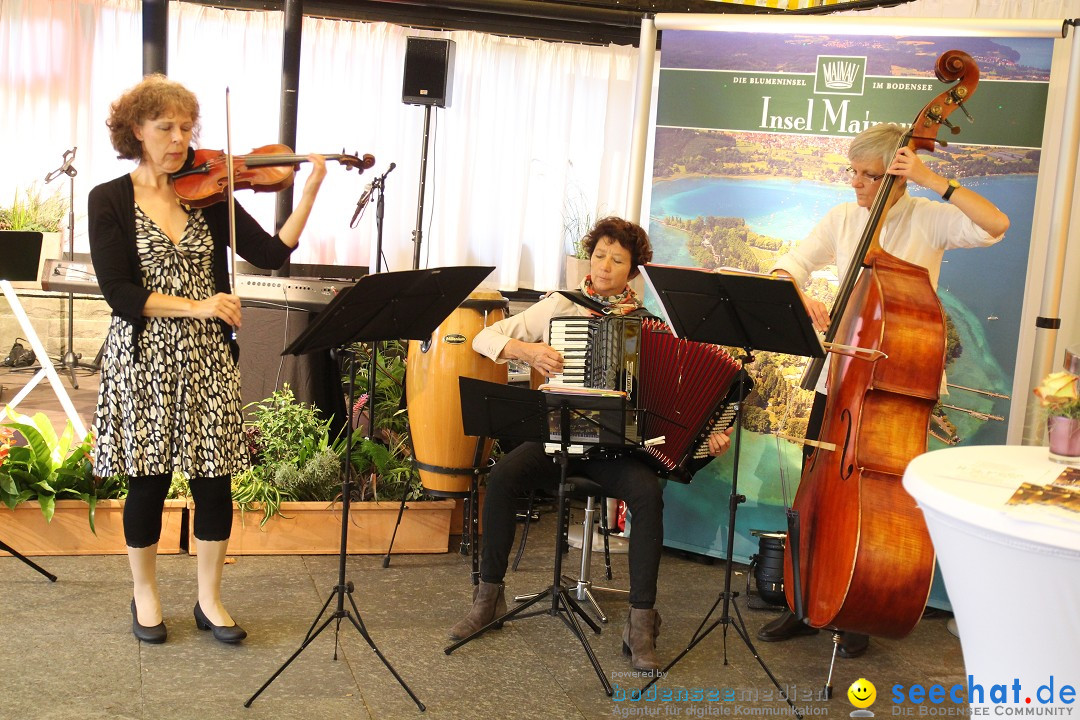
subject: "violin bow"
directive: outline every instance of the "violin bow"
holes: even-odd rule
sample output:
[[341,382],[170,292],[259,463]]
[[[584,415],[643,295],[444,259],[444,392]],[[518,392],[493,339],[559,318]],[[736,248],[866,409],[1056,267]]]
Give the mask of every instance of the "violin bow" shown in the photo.
[[230,89],[227,85],[225,93],[226,131],[227,198],[229,224],[230,256],[230,286],[232,292],[236,292],[236,239],[234,193],[235,188],[233,156],[231,149],[231,124],[230,101]]

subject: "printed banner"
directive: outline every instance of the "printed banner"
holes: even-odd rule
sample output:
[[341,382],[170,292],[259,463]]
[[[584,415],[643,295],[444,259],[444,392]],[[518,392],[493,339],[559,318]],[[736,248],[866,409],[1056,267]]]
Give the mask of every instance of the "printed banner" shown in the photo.
[[[937,58],[950,49],[971,54],[982,75],[974,93],[948,119],[955,131],[943,126],[937,138],[948,144],[920,157],[935,171],[981,193],[1008,214],[1012,225],[1004,240],[991,248],[946,253],[937,290],[948,315],[948,393],[936,409],[930,430],[930,449],[959,444],[1001,444],[1005,443],[1049,77],[1052,39],[790,35],[667,30],[663,32],[650,213],[655,262],[709,268],[729,266],[765,272],[811,230],[832,206],[855,199],[848,182],[846,150],[851,138],[874,123],[889,122],[909,126],[925,105],[956,83],[942,83],[933,74]],[[799,388],[804,359],[756,352],[750,370],[758,389],[747,404],[741,472],[759,491],[755,501],[740,509],[736,557],[750,557],[757,548],[747,529],[783,530],[781,472],[793,493],[801,470],[801,446],[768,437],[773,432],[804,435],[812,394]],[[669,488],[665,503],[673,514],[711,516],[703,533],[680,546],[699,551],[710,532],[722,530],[726,495],[716,497],[715,507],[702,507],[699,487]],[[834,266],[816,273],[807,291],[830,306],[839,282]],[[727,457],[700,474],[718,484],[731,473]],[[937,199],[934,193],[912,186],[909,194]],[[687,507],[678,507],[681,493],[687,494]]]

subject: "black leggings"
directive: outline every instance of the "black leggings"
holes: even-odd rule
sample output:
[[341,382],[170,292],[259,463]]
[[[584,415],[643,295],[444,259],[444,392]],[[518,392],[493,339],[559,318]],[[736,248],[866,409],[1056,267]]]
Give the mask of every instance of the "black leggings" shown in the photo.
[[[124,507],[123,521],[126,545],[135,548],[148,547],[157,543],[160,537],[163,507],[171,482],[171,476],[167,474],[129,477],[128,492]],[[189,483],[196,510],[194,518],[194,535],[199,541],[222,541],[230,538],[232,518],[231,481],[229,475],[207,478],[192,478]]]

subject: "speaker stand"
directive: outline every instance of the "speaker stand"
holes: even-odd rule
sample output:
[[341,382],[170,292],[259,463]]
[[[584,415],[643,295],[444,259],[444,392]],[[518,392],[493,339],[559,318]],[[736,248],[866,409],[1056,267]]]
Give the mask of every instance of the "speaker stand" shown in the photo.
[[422,227],[424,211],[424,205],[426,190],[426,178],[432,105],[428,104],[424,106],[424,119],[419,179],[418,203],[416,223],[413,233],[414,248],[412,269],[420,269],[420,257],[423,232]]

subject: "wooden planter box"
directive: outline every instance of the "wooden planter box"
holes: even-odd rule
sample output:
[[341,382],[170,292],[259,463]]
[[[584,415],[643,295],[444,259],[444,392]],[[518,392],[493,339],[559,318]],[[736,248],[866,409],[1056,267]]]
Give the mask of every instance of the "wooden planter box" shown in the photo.
[[[261,528],[262,513],[258,512],[241,513],[238,508],[234,508],[229,554],[240,555],[337,554],[340,548],[341,530],[341,505],[321,502],[282,502],[280,515],[273,517]],[[407,503],[392,549],[393,554],[430,553],[446,553],[449,545],[450,518],[454,507],[453,499],[436,501],[414,501]],[[381,554],[386,552],[396,523],[400,502],[356,502],[350,505],[351,519],[348,532],[348,553],[353,554]],[[197,553],[193,535],[189,544],[189,553]]]
[[[56,502],[55,512],[51,522],[47,522],[41,511],[39,503],[35,501],[22,502],[13,511],[0,504],[0,540],[22,554],[30,556],[126,554],[122,520],[123,500],[102,500],[97,503],[95,514],[96,536],[90,529],[87,504],[79,500],[61,500]],[[178,554],[183,533],[185,500],[166,500],[158,549],[159,554]]]

